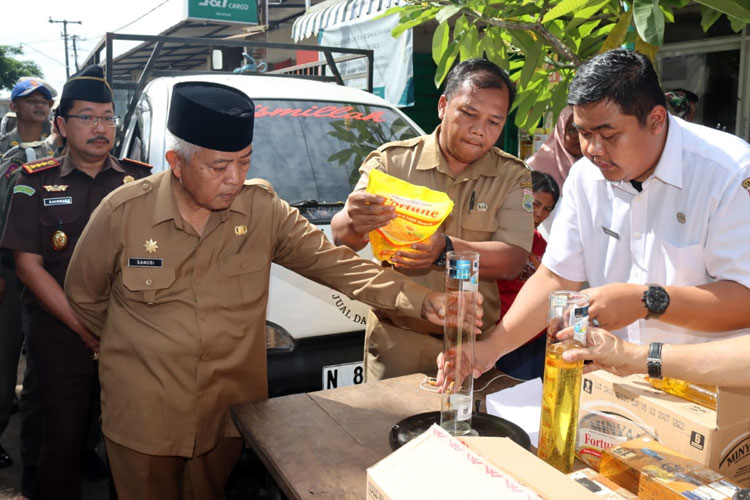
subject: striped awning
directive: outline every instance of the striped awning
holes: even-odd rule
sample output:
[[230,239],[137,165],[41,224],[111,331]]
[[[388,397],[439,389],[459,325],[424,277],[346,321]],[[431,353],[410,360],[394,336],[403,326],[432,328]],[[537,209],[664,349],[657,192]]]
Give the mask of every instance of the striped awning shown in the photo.
[[305,38],[316,35],[321,29],[381,13],[393,6],[403,4],[406,0],[327,0],[313,6],[303,15],[297,18],[292,27],[292,37],[296,43]]

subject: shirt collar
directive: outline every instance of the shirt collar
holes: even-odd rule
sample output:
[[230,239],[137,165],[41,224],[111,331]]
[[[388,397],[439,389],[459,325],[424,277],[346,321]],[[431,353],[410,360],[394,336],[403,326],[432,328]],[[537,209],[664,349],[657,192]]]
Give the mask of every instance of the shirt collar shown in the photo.
[[482,176],[498,176],[500,172],[489,151],[477,161],[467,166],[461,173],[456,176],[451,172],[447,161],[440,148],[438,138],[442,125],[438,125],[432,134],[425,137],[423,143],[423,148],[416,169],[421,170],[437,169],[438,171],[451,177],[467,179],[476,179]]
[[[154,180],[159,182],[152,220],[152,226],[168,220],[174,220],[178,226],[182,226],[183,220],[177,207],[177,203],[172,190],[172,182],[176,182],[172,174],[171,169],[168,169],[158,174]],[[228,210],[215,211],[210,217],[218,216],[223,223],[229,216],[229,211],[237,212],[247,216],[249,212],[240,199],[241,194],[237,194]]]
[[[682,173],[683,169],[682,158],[682,129],[680,125],[672,115],[668,115],[669,119],[668,131],[667,136],[663,150],[653,174],[644,183],[650,182],[651,178],[656,177],[665,183],[670,184],[678,188],[682,188]],[[573,165],[582,164],[587,165],[590,172],[590,177],[596,180],[607,181],[599,168],[584,156]]]
[[683,169],[682,152],[683,148],[682,129],[681,125],[676,118],[669,114],[667,138],[661,155],[653,174],[653,177],[657,178],[666,183],[674,186],[680,189],[683,187]]
[[181,223],[182,220],[177,209],[172,190],[171,184],[173,180],[171,169],[168,169],[155,175],[152,179],[152,184],[158,182],[152,220],[152,226],[173,219]]
[[[68,153],[62,157],[60,172],[60,176],[65,177],[78,168]],[[108,155],[105,160],[101,171],[105,171],[111,169],[121,173],[125,173],[124,170],[116,159],[112,155]]]

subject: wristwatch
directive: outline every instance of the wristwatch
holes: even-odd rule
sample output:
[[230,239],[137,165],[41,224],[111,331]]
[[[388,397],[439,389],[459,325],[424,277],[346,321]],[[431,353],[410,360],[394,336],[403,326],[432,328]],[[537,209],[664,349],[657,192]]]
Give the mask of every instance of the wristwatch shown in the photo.
[[659,379],[663,378],[661,373],[662,365],[661,353],[663,344],[658,342],[652,342],[649,347],[649,352],[647,360],[647,373],[650,378]]
[[655,319],[662,315],[670,304],[670,298],[666,290],[661,286],[654,284],[648,284],[648,289],[643,293],[642,300],[647,311],[645,319]]
[[436,260],[433,263],[434,266],[445,267],[446,263],[446,254],[454,250],[453,245],[451,239],[447,235],[443,234],[445,241],[445,246],[443,250]]

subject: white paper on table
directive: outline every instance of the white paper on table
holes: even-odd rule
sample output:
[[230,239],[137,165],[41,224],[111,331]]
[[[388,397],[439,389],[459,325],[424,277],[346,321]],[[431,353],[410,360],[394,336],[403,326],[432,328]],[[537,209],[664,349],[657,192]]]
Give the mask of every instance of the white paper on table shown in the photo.
[[533,446],[538,448],[538,434],[540,422],[542,394],[542,378],[536,378],[486,396],[487,413],[501,417],[521,427],[529,436]]

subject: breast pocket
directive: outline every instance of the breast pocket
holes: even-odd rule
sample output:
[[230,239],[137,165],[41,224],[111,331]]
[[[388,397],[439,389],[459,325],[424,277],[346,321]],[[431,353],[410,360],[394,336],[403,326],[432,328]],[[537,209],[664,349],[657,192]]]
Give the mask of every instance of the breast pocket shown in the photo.
[[662,255],[664,259],[664,272],[663,283],[670,285],[683,286],[689,286],[703,284],[710,280],[706,269],[703,245],[699,244],[679,247],[664,241],[662,243]]
[[470,241],[490,241],[493,234],[498,230],[498,225],[494,218],[490,215],[471,214],[464,217],[461,222],[462,230],[461,238]]
[[270,261],[267,257],[253,253],[241,253],[225,257],[219,261],[219,269],[223,276],[227,278],[227,291],[231,291],[233,283],[239,290],[240,298],[243,305],[253,306],[265,303],[267,295],[270,265]]
[[175,274],[173,269],[165,268],[149,268],[127,267],[123,269],[123,284],[127,290],[131,291],[131,300],[138,302],[150,307],[156,305],[164,303],[167,295],[167,290],[171,287],[175,280]]

